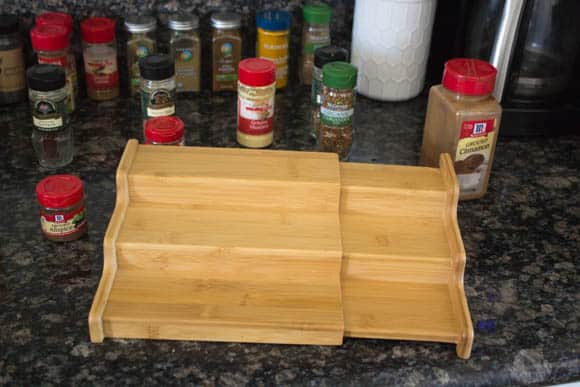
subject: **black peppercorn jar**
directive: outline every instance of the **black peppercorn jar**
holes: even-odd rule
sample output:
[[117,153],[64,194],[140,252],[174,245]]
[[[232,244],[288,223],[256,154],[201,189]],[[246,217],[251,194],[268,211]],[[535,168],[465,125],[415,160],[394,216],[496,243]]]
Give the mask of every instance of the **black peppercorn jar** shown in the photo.
[[69,117],[67,107],[67,100],[66,77],[64,69],[59,66],[46,64],[38,64],[27,70],[27,77],[29,88],[29,99],[32,112],[33,127],[32,138],[32,144],[41,166],[48,168],[55,168],[64,166],[71,162],[73,157],[73,133],[69,123]]
[[175,113],[175,93],[176,89],[175,76],[175,67],[173,59],[169,55],[163,54],[154,54],[141,59],[139,64],[141,77],[141,102],[143,119],[146,120],[150,118],[166,116],[173,116]]
[[16,15],[4,14],[0,16],[0,105],[17,103],[25,100],[26,95],[25,68],[21,38],[19,32],[19,22]]

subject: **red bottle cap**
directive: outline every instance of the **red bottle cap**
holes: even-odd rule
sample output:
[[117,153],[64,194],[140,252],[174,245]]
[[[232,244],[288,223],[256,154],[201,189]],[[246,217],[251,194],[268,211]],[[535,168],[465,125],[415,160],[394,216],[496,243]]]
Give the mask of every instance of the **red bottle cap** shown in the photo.
[[36,17],[36,25],[58,25],[63,26],[68,29],[69,35],[72,31],[73,27],[73,20],[72,16],[66,13],[60,12],[48,12],[40,15]]
[[102,17],[87,18],[81,22],[81,31],[83,40],[88,43],[107,43],[113,41],[115,38],[115,21],[111,19]]
[[240,60],[238,73],[239,81],[244,84],[250,86],[255,86],[257,87],[270,85],[276,81],[276,68],[274,63],[269,60],[258,58],[249,58],[241,61]]
[[39,203],[44,207],[49,208],[64,208],[69,207],[80,201],[83,197],[83,183],[77,176],[62,174],[49,176],[41,180],[36,186],[36,192]]
[[64,50],[69,44],[69,33],[66,27],[59,25],[38,25],[33,27],[30,33],[32,45],[35,50],[48,51]]
[[485,95],[493,92],[495,85],[497,70],[488,62],[476,59],[462,58],[448,60],[445,64],[442,83],[445,88],[460,94],[469,95]]
[[147,144],[153,142],[162,144],[165,143],[173,143],[178,141],[183,137],[184,131],[184,123],[180,118],[173,116],[162,116],[148,119],[145,124],[145,139]]

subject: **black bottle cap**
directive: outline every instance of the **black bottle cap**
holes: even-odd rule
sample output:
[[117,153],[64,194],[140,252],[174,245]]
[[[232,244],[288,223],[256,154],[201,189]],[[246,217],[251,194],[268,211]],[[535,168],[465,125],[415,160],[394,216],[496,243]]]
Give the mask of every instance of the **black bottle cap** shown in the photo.
[[144,79],[157,81],[167,79],[174,76],[175,70],[174,61],[169,55],[163,54],[153,54],[141,59],[139,63],[140,73]]
[[0,14],[0,34],[9,34],[14,33],[18,31],[19,23],[18,17],[16,15],[10,14]]
[[33,90],[42,91],[51,91],[60,89],[65,86],[65,72],[62,67],[50,64],[39,64],[33,66],[27,70],[27,77],[29,88]]
[[348,52],[346,49],[336,46],[327,46],[316,49],[314,56],[314,65],[318,68],[322,68],[325,64],[338,61],[342,61],[343,62],[348,61]]

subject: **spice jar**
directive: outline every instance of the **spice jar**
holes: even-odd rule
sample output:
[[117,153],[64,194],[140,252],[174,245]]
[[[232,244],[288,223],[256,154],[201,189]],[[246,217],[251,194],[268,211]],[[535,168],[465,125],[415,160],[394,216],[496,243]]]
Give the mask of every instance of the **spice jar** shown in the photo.
[[[72,94],[71,102],[69,104],[69,111],[74,111],[76,105],[76,101],[78,97],[78,76],[75,56],[72,47],[73,18],[70,14],[59,12],[47,12],[36,17],[36,25],[40,26],[47,25],[59,25],[65,27],[67,30],[69,43],[67,53],[67,58],[66,62],[67,66],[66,70],[67,80],[67,84]],[[61,63],[53,63],[57,65]],[[52,63],[50,62],[42,62],[45,63]]]
[[320,135],[319,139],[321,151],[334,152],[338,154],[341,160],[347,160],[349,156],[353,141],[353,124],[354,104],[356,92],[355,90],[357,75],[357,68],[346,62],[334,62],[324,65],[323,70],[322,104],[320,108]]
[[85,72],[85,78],[88,96],[95,101],[102,101],[114,99],[119,96],[119,81],[117,57],[116,42],[115,22],[111,19],[100,17],[97,17],[84,20],[81,24],[81,29],[83,40],[83,53]]
[[[304,24],[303,28],[302,45],[303,49],[302,56],[302,80],[305,85],[310,85],[312,81],[312,76],[314,60],[314,54],[316,49],[330,45],[331,41],[330,36],[330,25],[332,10],[328,5],[320,3],[318,4],[308,4],[304,6],[303,11]],[[346,59],[337,59],[344,61]]]
[[36,192],[38,201],[40,205],[40,218],[41,228],[45,236],[52,241],[71,241],[76,240],[83,236],[87,230],[87,224],[85,204],[82,181],[77,176],[61,174],[46,177],[39,182],[36,186]]
[[182,146],[185,145],[184,138],[184,123],[179,117],[173,116],[169,117],[166,116],[162,117],[156,117],[147,120],[145,124],[145,144],[162,145],[178,145]]
[[272,144],[273,138],[274,110],[275,102],[276,80],[276,68],[274,63],[268,60],[256,58],[250,58],[241,61],[239,65],[238,100],[238,118],[237,139],[238,143],[246,147],[255,148],[263,148]]
[[171,116],[175,114],[175,68],[173,60],[169,55],[163,54],[155,54],[144,58],[140,61],[141,83],[141,102],[143,119],[145,120],[154,117],[167,116]]
[[71,76],[71,68],[68,62],[70,50],[69,43],[69,30],[65,27],[61,25],[48,25],[38,25],[33,28],[30,33],[32,46],[37,54],[37,60],[39,64],[54,64],[60,66],[65,70],[67,94],[67,107],[70,114],[75,110],[75,92],[73,76]]
[[276,66],[276,88],[278,89],[286,87],[288,76],[288,51],[289,41],[290,15],[287,11],[279,10],[269,10],[259,12],[256,17],[258,34],[257,41],[257,56],[274,62]]
[[421,164],[438,168],[440,153],[451,153],[460,188],[460,199],[472,199],[481,197],[486,193],[493,161],[501,115],[501,107],[492,95],[494,89],[497,70],[490,64],[482,60],[461,58],[451,60],[445,63],[442,85],[433,86],[430,90],[421,151]]
[[200,92],[201,47],[198,31],[199,21],[198,17],[184,14],[171,15],[168,22],[168,26],[171,31],[170,42],[170,52],[175,62],[176,84],[176,88],[177,92]]
[[72,129],[69,124],[69,119],[67,107],[67,93],[64,69],[57,65],[41,64],[28,68],[27,75],[29,90],[29,100],[31,108],[33,121],[32,144],[41,166],[48,168],[55,168],[64,166],[71,162],[73,157],[73,146],[74,142]]
[[11,104],[20,102],[24,100],[26,96],[25,67],[23,54],[22,41],[19,32],[19,22],[16,15],[0,14],[0,105]]
[[212,89],[214,92],[221,91],[235,91],[237,87],[237,71],[239,62],[241,58],[242,40],[240,29],[241,25],[241,16],[235,13],[215,13],[211,15],[212,35]]
[[127,60],[130,96],[138,96],[140,93],[140,83],[139,60],[155,52],[156,48],[155,33],[157,24],[155,18],[148,16],[138,16],[134,15],[127,18],[125,22],[125,27],[128,33],[127,44]]

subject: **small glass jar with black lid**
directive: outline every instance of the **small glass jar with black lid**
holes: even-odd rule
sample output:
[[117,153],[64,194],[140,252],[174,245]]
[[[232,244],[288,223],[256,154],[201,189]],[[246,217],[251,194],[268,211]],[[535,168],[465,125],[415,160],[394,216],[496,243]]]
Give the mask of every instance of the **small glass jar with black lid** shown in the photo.
[[39,64],[28,69],[27,74],[29,89],[29,100],[32,112],[33,129],[32,136],[32,144],[41,166],[48,168],[57,168],[67,165],[72,161],[74,149],[73,131],[69,124],[69,117],[67,107],[67,94],[65,70],[61,66],[46,64]]
[[175,73],[175,67],[173,59],[169,55],[163,54],[154,54],[140,60],[141,88],[141,99],[142,115],[144,120],[155,117],[168,116],[173,116],[175,113],[176,90]]
[[0,17],[0,105],[13,104],[25,100],[26,96],[25,66],[23,54],[22,42],[19,31],[19,21],[17,15],[3,14]]

